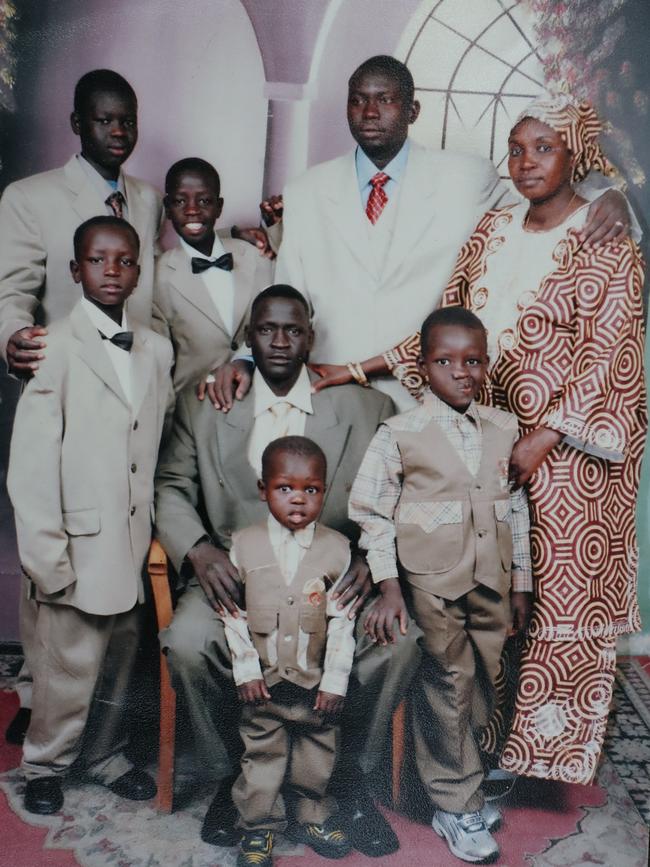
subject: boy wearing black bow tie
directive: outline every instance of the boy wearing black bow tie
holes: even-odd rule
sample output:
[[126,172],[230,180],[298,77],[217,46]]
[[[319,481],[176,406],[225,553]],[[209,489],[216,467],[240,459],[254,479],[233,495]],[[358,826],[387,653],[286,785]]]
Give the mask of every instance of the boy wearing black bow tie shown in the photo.
[[243,343],[250,305],[256,294],[272,282],[272,263],[260,256],[256,248],[245,242],[218,235],[214,228],[223,208],[219,174],[211,164],[199,158],[185,158],[173,164],[166,175],[164,204],[167,215],[180,239],[180,244],[163,255],[157,262],[154,292],[153,328],[172,340],[175,356],[174,387],[177,392],[185,385],[196,382],[216,367],[226,362]]
[[69,264],[74,282],[80,284],[84,294],[68,316],[49,326],[47,353],[19,399],[12,440],[7,485],[15,513],[19,551],[24,577],[21,619],[33,625],[34,637],[25,646],[26,660],[33,677],[33,704],[31,721],[25,737],[22,767],[26,776],[25,809],[38,814],[54,813],[63,806],[61,782],[71,766],[123,797],[138,800],[154,797],[156,787],[150,776],[134,768],[124,754],[123,720],[129,681],[138,644],[138,609],[143,600],[142,570],[151,535],[154,472],[165,416],[174,401],[170,376],[172,352],[167,340],[125,318],[124,303],[138,284],[139,239],[131,224],[117,217],[101,216],[85,221],[74,234],[75,259]]

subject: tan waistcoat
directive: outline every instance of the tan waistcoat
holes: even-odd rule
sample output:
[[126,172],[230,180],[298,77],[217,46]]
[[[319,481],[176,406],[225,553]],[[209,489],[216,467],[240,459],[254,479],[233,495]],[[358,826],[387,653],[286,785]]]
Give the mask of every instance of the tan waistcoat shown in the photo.
[[[341,534],[317,524],[311,547],[305,553],[292,582],[287,586],[270,542],[267,526],[266,522],[234,533],[232,545],[236,546],[238,567],[245,586],[246,606],[249,630],[258,653],[266,684],[272,686],[284,679],[307,689],[313,688],[320,682],[327,638],[326,593],[336,581],[347,564],[350,553],[349,541]],[[299,629],[310,635],[307,651],[307,670],[299,668],[297,660]],[[271,666],[267,655],[266,644],[268,635],[277,629],[277,662]]]
[[395,515],[397,552],[399,561],[409,583],[422,590],[453,601],[480,583],[503,595],[509,590],[511,576],[512,540],[508,517],[510,502],[508,486],[508,463],[517,432],[516,420],[511,415],[479,406],[482,428],[482,454],[478,473],[473,476],[439,425],[433,421],[420,432],[399,431],[393,419],[387,422],[393,430],[401,455],[404,472],[402,491]]

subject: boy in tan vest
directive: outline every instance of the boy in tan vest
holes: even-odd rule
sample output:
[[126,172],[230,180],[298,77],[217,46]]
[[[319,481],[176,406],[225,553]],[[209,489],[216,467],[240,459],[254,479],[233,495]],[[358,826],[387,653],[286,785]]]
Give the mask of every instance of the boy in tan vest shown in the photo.
[[244,746],[240,775],[231,792],[240,817],[238,825],[244,830],[237,865],[271,865],[274,834],[287,828],[282,791],[285,781],[295,794],[296,823],[291,830],[292,838],[308,845],[324,857],[341,858],[352,849],[336,818],[336,802],[325,794],[337,758],[338,726],[354,652],[354,619],[349,618],[349,606],[339,611],[331,595],[351,562],[348,538],[317,523],[325,494],[326,457],[318,445],[306,437],[290,436],[271,441],[262,454],[262,479],[258,482],[261,499],[268,504],[268,520],[234,534],[230,556],[245,586],[245,611],[238,609],[236,617],[223,612],[225,631],[233,662],[233,675],[243,707],[240,731]]
[[413,718],[416,764],[434,808],[432,827],[448,844],[453,855],[473,863],[496,858],[500,851],[490,832],[500,821],[499,810],[486,806],[480,788],[484,775],[475,733],[487,722],[503,643],[508,633],[524,629],[530,612],[531,590],[528,507],[524,491],[509,491],[508,470],[511,452],[518,433],[517,419],[509,413],[475,404],[474,397],[485,381],[488,363],[486,332],[479,318],[463,308],[453,307],[433,312],[422,325],[420,367],[430,386],[422,405],[382,423],[367,451],[350,495],[350,517],[363,528],[359,547],[367,549],[368,562],[381,597],[366,619],[365,630],[382,645],[392,641],[395,618],[404,634],[408,620],[402,589],[408,592],[409,608],[422,632],[423,661],[413,687]]

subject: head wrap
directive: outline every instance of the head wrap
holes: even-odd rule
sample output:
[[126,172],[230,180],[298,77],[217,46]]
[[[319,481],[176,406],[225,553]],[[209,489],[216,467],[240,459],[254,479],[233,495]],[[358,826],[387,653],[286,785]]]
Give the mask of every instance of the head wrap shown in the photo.
[[617,174],[617,170],[606,158],[598,142],[598,135],[604,128],[591,104],[586,101],[578,101],[567,94],[557,94],[543,93],[532,102],[517,118],[515,126],[528,117],[534,118],[544,123],[559,133],[572,153],[573,182],[584,180],[591,169],[599,170],[605,175]]

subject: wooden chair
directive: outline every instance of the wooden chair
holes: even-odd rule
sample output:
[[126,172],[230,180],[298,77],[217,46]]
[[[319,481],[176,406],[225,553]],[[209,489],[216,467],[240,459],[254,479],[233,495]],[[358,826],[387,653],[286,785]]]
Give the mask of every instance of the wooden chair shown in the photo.
[[[159,811],[169,813],[173,811],[173,791],[176,717],[176,696],[171,683],[166,657],[160,653],[160,710],[159,765],[157,784],[158,791],[156,805]],[[173,614],[173,607],[168,575],[168,562],[166,554],[158,541],[153,540],[149,552],[147,567],[153,594],[158,630],[165,628],[170,624]],[[391,757],[392,761],[391,794],[393,809],[399,808],[404,751],[406,706],[403,699],[394,712],[392,720],[392,740]]]
[[[160,722],[159,745],[159,766],[157,782],[157,794],[156,805],[159,811],[169,813],[173,811],[173,794],[176,712],[176,696],[172,686],[166,656],[160,652]],[[153,540],[150,547],[147,566],[148,575],[150,579],[156,615],[158,630],[165,628],[170,624],[173,614],[173,606],[169,583],[167,556],[158,541]]]

